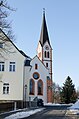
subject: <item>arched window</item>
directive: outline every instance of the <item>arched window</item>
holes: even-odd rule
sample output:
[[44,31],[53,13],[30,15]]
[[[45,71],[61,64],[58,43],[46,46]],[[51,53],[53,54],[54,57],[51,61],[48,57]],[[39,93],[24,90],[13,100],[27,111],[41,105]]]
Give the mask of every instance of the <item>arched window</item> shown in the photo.
[[46,67],[48,67],[48,63],[46,63]]
[[35,83],[33,79],[30,79],[29,86],[29,93],[30,95],[34,95]]
[[38,95],[43,95],[43,82],[44,81],[40,80],[39,79],[37,87],[38,89]]
[[38,64],[35,64],[35,69],[38,69]]
[[44,53],[45,59],[46,57],[46,50]]
[[49,52],[47,52],[47,58],[49,58]]
[[47,53],[45,50],[44,54],[45,58],[49,58],[49,50]]

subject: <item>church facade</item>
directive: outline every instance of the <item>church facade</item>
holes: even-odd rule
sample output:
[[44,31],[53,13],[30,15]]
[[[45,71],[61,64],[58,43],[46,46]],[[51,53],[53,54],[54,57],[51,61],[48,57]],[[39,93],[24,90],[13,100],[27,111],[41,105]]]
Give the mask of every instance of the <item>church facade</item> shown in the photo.
[[[9,40],[8,41],[7,43],[11,45],[12,48],[9,50],[12,50],[14,53],[7,54],[3,53],[3,55],[4,57],[5,54],[6,59],[3,57],[2,58],[1,56],[0,65],[0,99],[1,101],[4,100],[16,101],[21,100],[27,101],[31,100],[32,101],[36,99],[34,98],[39,98],[41,99],[46,103],[52,102],[52,97],[53,99],[52,93],[53,95],[52,88],[52,49],[49,38],[48,33],[45,16],[45,11],[43,14],[43,19],[42,24],[40,37],[37,48],[37,53],[35,57],[33,58],[31,58],[28,56],[22,51],[17,48],[14,44],[6,35],[2,30],[0,30],[0,34],[1,34],[6,37],[4,38]],[[4,41],[0,40],[0,43],[3,44],[3,42]],[[3,45],[0,48],[6,47],[7,46]]]

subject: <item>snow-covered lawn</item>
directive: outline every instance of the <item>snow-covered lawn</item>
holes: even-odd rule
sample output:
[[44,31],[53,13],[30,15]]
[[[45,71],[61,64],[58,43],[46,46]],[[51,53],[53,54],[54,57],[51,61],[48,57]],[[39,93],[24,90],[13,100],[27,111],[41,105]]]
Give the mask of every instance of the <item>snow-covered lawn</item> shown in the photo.
[[50,106],[56,106],[57,104],[57,106],[62,104],[56,103],[46,103],[43,105]]
[[70,107],[68,107],[68,109],[66,113],[67,114],[72,114],[79,115],[79,99],[77,102]]
[[58,106],[65,105],[67,104],[63,104],[55,103],[44,103],[44,106]]
[[48,106],[57,106],[68,105],[73,105],[71,104],[65,104],[53,103],[46,103],[43,105]]
[[72,109],[74,110],[70,109],[72,110],[67,110],[66,115],[79,115],[79,110]]
[[41,111],[45,109],[43,108],[39,108],[41,109],[38,109],[27,111],[18,112],[7,117],[4,118],[6,119],[18,119],[30,116],[31,115]]

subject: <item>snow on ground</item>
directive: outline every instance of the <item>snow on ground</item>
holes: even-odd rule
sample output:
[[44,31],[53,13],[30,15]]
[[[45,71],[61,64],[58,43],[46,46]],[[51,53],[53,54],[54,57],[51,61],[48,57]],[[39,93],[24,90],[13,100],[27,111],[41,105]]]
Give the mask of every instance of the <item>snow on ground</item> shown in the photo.
[[57,106],[62,104],[56,103],[45,103],[44,105],[50,106],[54,106],[55,105],[56,106],[57,104]]
[[9,113],[21,111],[24,111],[28,108],[22,108],[24,109],[13,110],[8,112],[4,112],[0,113],[0,115],[4,114],[8,114]]
[[70,107],[68,107],[67,114],[75,114],[79,115],[79,99],[77,102]]
[[73,109],[79,110],[79,99],[77,102],[70,107],[68,108],[70,109],[74,110]]
[[68,105],[73,105],[71,104],[66,104],[54,103],[44,103],[45,106],[57,106]]
[[79,110],[75,109],[71,110],[73,109],[68,110],[66,111],[66,115],[79,115]]
[[38,109],[27,111],[18,112],[7,117],[4,118],[6,119],[18,119],[30,116],[31,115],[41,111],[45,109],[46,108],[41,108],[39,109]]

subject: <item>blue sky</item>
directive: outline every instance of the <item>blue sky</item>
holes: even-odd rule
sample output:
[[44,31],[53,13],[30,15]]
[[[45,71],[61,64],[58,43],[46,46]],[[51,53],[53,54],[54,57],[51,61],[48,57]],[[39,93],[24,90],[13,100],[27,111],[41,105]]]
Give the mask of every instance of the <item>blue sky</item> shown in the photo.
[[34,57],[36,54],[36,50],[40,35],[41,28],[42,22],[43,8],[47,9],[46,10],[46,19],[48,30],[50,41],[52,45],[53,49],[53,80],[61,86],[63,86],[62,85],[67,77],[68,76],[70,76],[73,81],[74,85],[75,83],[76,88],[79,87],[79,45],[79,0],[14,0],[8,0],[8,2],[12,7],[17,9],[16,12],[11,13],[9,17],[9,20],[12,21],[12,27],[16,38],[16,42],[15,43],[18,48],[23,50],[25,53],[31,57]]

